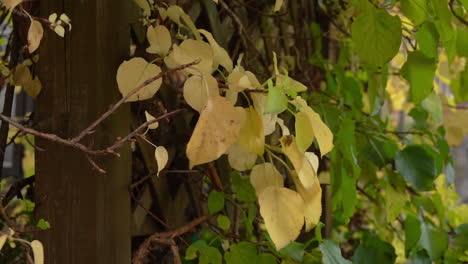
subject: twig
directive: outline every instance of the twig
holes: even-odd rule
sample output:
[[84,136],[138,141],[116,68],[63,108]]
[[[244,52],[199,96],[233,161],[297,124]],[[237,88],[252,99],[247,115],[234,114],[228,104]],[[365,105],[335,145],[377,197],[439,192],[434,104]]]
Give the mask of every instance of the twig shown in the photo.
[[101,116],[85,129],[77,136],[70,141],[76,143],[83,139],[87,134],[92,134],[94,129],[109,116],[116,111],[118,107],[124,103],[129,98],[146,86],[159,79],[169,74],[192,66],[199,63],[199,60],[186,64],[184,64],[161,73],[145,81],[140,85],[135,88],[131,91],[125,96],[116,103],[110,107],[108,111],[101,115]]
[[134,256],[132,263],[135,264],[141,264],[142,259],[147,255],[150,245],[154,242],[167,245],[170,245],[174,255],[174,263],[181,263],[180,258],[177,247],[173,239],[174,238],[182,235],[190,231],[195,227],[208,220],[210,216],[203,216],[198,218],[179,228],[175,229],[171,231],[160,233],[156,233],[147,238],[139,247]]
[[466,26],[468,26],[468,21],[466,20],[462,17],[458,15],[455,11],[453,7],[454,1],[455,0],[450,0],[449,3],[449,7],[451,12],[460,22]]

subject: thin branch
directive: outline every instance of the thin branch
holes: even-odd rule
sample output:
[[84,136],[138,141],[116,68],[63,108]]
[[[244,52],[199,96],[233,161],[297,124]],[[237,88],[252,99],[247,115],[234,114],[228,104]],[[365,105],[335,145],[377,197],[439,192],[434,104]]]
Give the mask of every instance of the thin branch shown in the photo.
[[128,93],[128,94],[113,105],[103,114],[101,116],[85,129],[77,136],[70,141],[76,143],[83,139],[87,135],[92,134],[94,129],[109,116],[116,111],[118,107],[124,103],[128,99],[139,91],[146,86],[159,79],[169,74],[192,66],[199,63],[199,60],[186,64],[184,64],[161,73],[149,79],[148,79]]
[[449,3],[449,7],[451,12],[459,21],[460,22],[466,26],[468,26],[468,21],[466,20],[455,12],[454,7],[453,9],[454,0],[450,0]]

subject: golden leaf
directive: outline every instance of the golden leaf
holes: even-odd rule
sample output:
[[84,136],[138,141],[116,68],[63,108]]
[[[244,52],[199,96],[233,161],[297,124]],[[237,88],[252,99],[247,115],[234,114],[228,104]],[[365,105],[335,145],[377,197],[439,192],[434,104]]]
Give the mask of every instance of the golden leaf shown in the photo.
[[1,1],[5,7],[11,11],[12,10],[19,4],[23,1],[21,0],[1,0]]
[[295,116],[295,124],[296,138],[297,144],[299,151],[304,152],[310,147],[314,139],[314,130],[313,132],[311,121],[307,114],[303,112],[298,112]]
[[283,136],[280,140],[282,147],[282,152],[286,155],[293,165],[299,177],[300,181],[304,187],[308,190],[313,188],[314,183],[318,181],[316,174],[312,165],[307,159],[303,153],[298,150],[294,136]]
[[166,27],[162,25],[159,25],[155,27],[149,26],[147,30],[147,38],[150,45],[146,50],[146,52],[153,54],[159,54],[160,56],[164,56],[168,53],[172,43],[171,40],[171,36],[169,31]]
[[284,187],[284,179],[272,163],[262,163],[264,164],[259,164],[254,167],[251,172],[250,177],[250,181],[255,190],[258,197],[264,189],[270,186],[280,187]]
[[[149,113],[150,112],[145,111],[145,115],[147,123],[149,121],[151,121],[157,119]],[[150,129],[155,129],[159,126],[159,122],[156,122],[151,124],[147,127]]]
[[263,129],[263,121],[260,115],[252,106],[248,108],[244,109],[245,113],[245,121],[240,131],[239,137],[239,141],[240,145],[244,147],[247,150],[258,155],[263,155],[264,151],[264,141],[265,139]]
[[254,153],[252,153],[247,150],[238,143],[234,143],[228,150],[227,153],[228,157],[228,161],[231,167],[236,170],[239,171],[243,171],[251,169],[254,166],[258,156]]
[[43,33],[44,31],[42,25],[39,21],[35,20],[31,20],[31,23],[28,32],[28,47],[29,53],[32,53],[37,50],[43,37]]
[[207,30],[200,29],[199,32],[203,35],[205,36],[213,50],[214,62],[214,70],[218,68],[218,64],[219,65],[223,66],[230,73],[233,69],[233,63],[227,51],[218,44],[210,32],[206,31]]
[[164,168],[167,164],[169,156],[168,157],[168,153],[165,147],[161,146],[157,146],[155,150],[155,158],[157,163],[158,169],[157,174],[159,177],[159,174]]
[[235,107],[224,98],[220,96],[208,97],[208,101],[202,112],[187,146],[186,153],[190,163],[190,169],[197,165],[209,162],[217,159],[226,152],[229,147],[237,140],[241,126],[241,117]]
[[165,64],[170,68],[174,68],[183,64],[186,64],[199,60],[201,61],[199,63],[183,70],[185,72],[195,75],[209,75],[213,70],[213,52],[211,46],[207,43],[202,41],[196,40],[188,39],[183,41],[180,46],[174,44],[172,52],[167,56],[164,59]]
[[[162,70],[157,65],[149,63],[142,58],[134,58],[123,62],[119,67],[117,73],[117,79],[118,87],[123,96],[125,96],[131,91],[140,85],[141,85],[147,80],[159,74]],[[147,85],[141,89],[135,94],[126,100],[126,102],[131,102],[145,100],[151,98],[159,89],[162,83],[162,79],[160,78]]]

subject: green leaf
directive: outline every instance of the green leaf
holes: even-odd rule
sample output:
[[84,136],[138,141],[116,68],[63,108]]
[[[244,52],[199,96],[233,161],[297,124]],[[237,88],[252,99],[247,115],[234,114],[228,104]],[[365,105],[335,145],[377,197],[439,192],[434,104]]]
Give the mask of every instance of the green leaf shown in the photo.
[[411,20],[415,25],[418,25],[424,22],[427,18],[427,1],[425,0],[401,0],[401,10],[405,16]]
[[468,56],[468,29],[467,31],[466,27],[457,27],[457,40],[456,49],[459,56]]
[[455,241],[455,245],[460,248],[464,249],[468,249],[468,223],[466,223],[459,226],[455,229],[456,236]]
[[421,236],[419,242],[422,248],[426,249],[427,252],[432,260],[438,259],[443,255],[446,250],[448,246],[448,236],[446,232],[435,228],[431,225],[427,223],[421,223]]
[[213,247],[207,247],[203,249],[202,249],[200,253],[199,264],[222,264],[222,256],[218,249]]
[[440,96],[434,92],[432,92],[429,96],[424,99],[421,103],[422,108],[428,112],[431,116],[435,123],[435,124],[439,124],[442,120],[443,115],[443,111],[442,102]]
[[255,192],[255,190],[251,184],[249,179],[247,178],[242,178],[240,174],[236,172],[232,172],[231,175],[231,183],[233,184],[233,188],[237,199],[243,202],[255,202],[257,199]]
[[359,245],[353,256],[353,260],[355,264],[372,264],[376,263],[383,264],[391,264],[395,263],[396,257],[395,251],[391,244],[385,242],[381,240],[375,235],[371,235],[366,238],[364,242]]
[[431,264],[432,262],[428,255],[427,255],[426,251],[422,250],[416,252],[412,260],[412,264]]
[[274,86],[271,80],[269,80],[268,83],[268,93],[265,105],[265,109],[263,114],[277,114],[281,113],[287,109],[288,102],[288,98],[287,97],[281,88],[277,86]]
[[225,199],[223,193],[216,191],[211,191],[208,197],[208,209],[210,214],[212,214],[216,213],[220,211],[224,208]]
[[410,84],[410,98],[414,103],[418,103],[428,96],[431,92],[433,88],[433,84],[435,73],[437,67],[435,59],[429,58],[424,55],[421,51],[416,51],[408,53],[408,59],[401,71],[403,76]]
[[408,214],[404,222],[405,240],[405,251],[408,252],[416,245],[420,238],[421,232],[420,223],[417,217],[411,214]]
[[232,245],[230,248],[229,252],[225,252],[225,259],[227,264],[241,264],[250,263],[254,262],[257,258],[258,252],[257,254],[257,249],[255,244],[248,242],[240,242],[240,243]]
[[381,66],[389,61],[398,53],[400,46],[402,36],[401,31],[401,22],[399,16],[392,16],[387,13],[387,11],[380,9],[369,9],[359,15],[352,24],[352,38],[356,52],[363,61],[370,64]]
[[50,228],[50,223],[47,221],[41,218],[38,222],[36,226],[42,230],[46,230]]
[[305,249],[305,245],[301,243],[295,242],[290,242],[286,247],[282,248],[279,252],[280,254],[290,258],[296,261],[301,262],[303,261],[304,253]]
[[458,78],[451,81],[451,84],[450,84],[452,92],[453,92],[455,99],[456,102],[461,102],[468,101],[468,63],[467,65],[466,63],[465,68],[462,72],[461,71]]
[[414,34],[417,41],[419,45],[419,49],[421,52],[423,54],[429,58],[436,58],[438,54],[438,45],[439,35],[435,26],[432,22],[425,22],[425,23],[421,25],[419,31]]
[[271,254],[267,253],[263,253],[258,256],[256,264],[277,264],[277,260],[275,256]]
[[404,150],[397,152],[395,159],[396,167],[398,171],[405,179],[409,183],[419,191],[428,191],[434,189],[434,181],[436,177],[436,166],[434,158],[424,147],[417,145],[409,145]]
[[230,220],[227,216],[223,215],[218,215],[217,219],[217,223],[219,227],[225,231],[229,230],[230,226]]
[[204,249],[208,247],[208,246],[204,240],[197,240],[197,241],[191,244],[187,249],[185,255],[185,259],[188,260],[192,260],[197,258],[198,257],[197,253]]
[[387,223],[391,223],[392,222],[400,215],[405,204],[409,199],[407,193],[395,190],[390,184],[387,184],[387,186],[385,189],[385,194],[386,198],[385,202],[387,215],[386,214],[387,222]]
[[351,264],[351,261],[344,259],[341,254],[341,251],[337,243],[331,240],[325,240],[320,246],[320,250],[321,250],[323,255],[322,260],[323,264]]

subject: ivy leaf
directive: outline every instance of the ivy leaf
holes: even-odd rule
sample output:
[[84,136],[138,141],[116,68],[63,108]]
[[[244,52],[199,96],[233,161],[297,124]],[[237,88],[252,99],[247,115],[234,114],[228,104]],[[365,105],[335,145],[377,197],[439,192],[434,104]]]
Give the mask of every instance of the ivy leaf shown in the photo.
[[270,186],[266,188],[260,193],[259,198],[260,212],[265,222],[266,228],[277,250],[282,249],[297,238],[301,230],[304,223],[304,202],[302,198],[298,193],[283,187]]
[[147,38],[150,45],[146,50],[146,52],[153,54],[157,54],[161,56],[165,56],[168,53],[172,43],[171,38],[170,32],[169,31],[165,26],[161,25],[154,27],[150,25],[147,30]]
[[28,32],[28,47],[29,53],[32,53],[37,50],[43,37],[43,33],[44,31],[42,25],[39,21],[32,19],[31,22]]
[[352,258],[355,264],[378,263],[387,264],[391,264],[395,263],[396,257],[395,251],[392,245],[385,242],[381,240],[375,235],[371,235],[366,237],[363,243],[360,244],[356,250]]
[[44,251],[43,246],[41,242],[37,240],[33,240],[30,244],[33,252],[34,260],[34,264],[44,264]]
[[209,162],[217,159],[226,152],[229,147],[237,140],[241,125],[241,118],[236,110],[225,98],[218,96],[210,97],[209,96],[207,104],[202,111],[191,138],[190,139],[187,146],[186,153],[190,163],[189,167],[192,168],[197,165]]
[[159,174],[164,168],[167,164],[169,158],[168,153],[165,147],[161,146],[157,146],[155,150],[155,158],[157,162],[158,169],[157,174],[159,177]]
[[255,244],[248,242],[241,242],[231,246],[228,252],[225,253],[225,256],[226,264],[236,264],[255,263],[258,254],[257,249]]
[[400,151],[396,153],[395,159],[396,167],[399,172],[405,179],[409,183],[413,186],[420,191],[428,191],[434,189],[434,181],[436,177],[436,166],[434,158],[431,154],[426,151],[426,149],[421,146],[417,145],[411,145]]
[[[119,67],[117,73],[117,79],[118,87],[122,95],[125,96],[131,91],[140,85],[141,85],[147,80],[162,72],[161,71],[160,67],[154,64],[148,63],[145,59],[141,58],[133,58],[129,60],[122,63]],[[151,98],[159,89],[162,83],[162,79],[160,78],[147,85],[141,89],[135,94],[126,100],[126,102],[132,102],[144,100]]]
[[268,82],[268,93],[265,105],[264,114],[277,114],[281,113],[287,109],[288,101],[288,99],[282,90],[277,86],[273,86],[271,80],[269,81]]
[[252,153],[254,153],[260,156],[264,153],[265,138],[263,128],[263,121],[260,115],[253,107],[249,107],[244,109],[245,116],[245,120],[239,134],[239,144],[247,150]]
[[401,29],[401,22],[398,16],[391,16],[385,10],[370,8],[363,12],[356,18],[352,24],[352,38],[356,52],[363,61],[367,63],[379,66],[384,64],[391,60],[399,51],[402,36]]
[[258,197],[264,189],[270,186],[283,187],[284,185],[284,179],[272,163],[264,163],[255,165],[252,170],[250,176],[250,181],[255,190]]
[[401,3],[401,10],[405,16],[409,18],[415,25],[418,25],[424,22],[427,18],[427,11],[428,9],[426,0],[402,0]]
[[433,88],[433,83],[435,72],[437,67],[435,59],[429,58],[425,56],[422,52],[418,51],[408,53],[408,59],[401,71],[404,78],[409,81],[410,85],[410,89],[411,101],[418,103],[420,102],[430,94]]
[[431,225],[427,223],[421,223],[421,236],[419,242],[422,248],[426,249],[427,252],[432,260],[438,259],[443,255],[446,250],[448,246],[448,236],[446,232],[435,228]]
[[223,194],[223,193],[216,191],[211,191],[208,197],[208,209],[210,214],[212,214],[216,213],[220,211],[224,208],[225,198]]
[[331,240],[326,240],[321,244],[320,245],[320,249],[322,253],[322,260],[323,264],[351,264],[351,261],[344,259],[341,254],[341,251],[337,243]]
[[184,84],[183,93],[184,98],[188,105],[197,111],[201,112],[207,103],[209,96],[219,96],[219,91],[218,84],[215,78],[211,75],[193,75],[186,80]]

